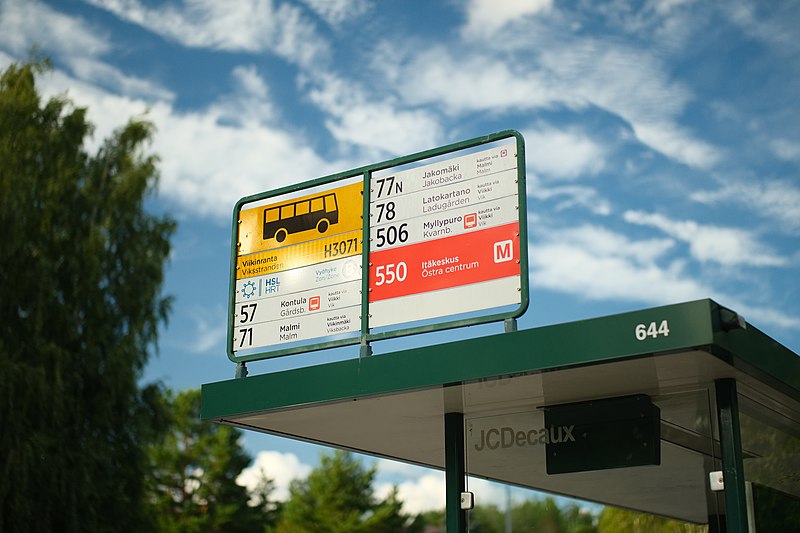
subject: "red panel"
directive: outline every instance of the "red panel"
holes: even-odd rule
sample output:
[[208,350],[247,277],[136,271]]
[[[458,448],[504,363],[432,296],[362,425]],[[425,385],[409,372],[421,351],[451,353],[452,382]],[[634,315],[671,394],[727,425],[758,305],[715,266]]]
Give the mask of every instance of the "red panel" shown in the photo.
[[482,282],[520,274],[520,255],[519,222],[453,236],[370,253],[369,260],[370,302]]

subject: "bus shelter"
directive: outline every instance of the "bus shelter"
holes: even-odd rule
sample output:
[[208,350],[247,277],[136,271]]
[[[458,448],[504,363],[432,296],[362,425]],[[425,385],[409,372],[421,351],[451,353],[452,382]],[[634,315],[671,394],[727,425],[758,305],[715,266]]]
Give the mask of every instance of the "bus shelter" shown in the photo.
[[202,419],[242,428],[444,470],[446,479],[447,531],[467,531],[466,511],[472,495],[464,491],[466,475],[706,525],[711,532],[791,531],[800,525],[800,357],[743,320],[741,316],[709,299],[548,326],[206,384],[202,388]]

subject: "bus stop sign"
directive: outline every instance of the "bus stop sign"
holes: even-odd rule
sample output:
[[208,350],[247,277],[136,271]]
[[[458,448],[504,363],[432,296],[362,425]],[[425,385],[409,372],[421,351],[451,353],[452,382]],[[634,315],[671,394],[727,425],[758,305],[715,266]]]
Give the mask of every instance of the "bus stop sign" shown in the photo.
[[336,174],[239,200],[234,210],[228,325],[228,357],[241,362],[359,343],[364,347],[377,340],[516,317],[524,312],[528,304],[524,142],[519,132],[506,131]]

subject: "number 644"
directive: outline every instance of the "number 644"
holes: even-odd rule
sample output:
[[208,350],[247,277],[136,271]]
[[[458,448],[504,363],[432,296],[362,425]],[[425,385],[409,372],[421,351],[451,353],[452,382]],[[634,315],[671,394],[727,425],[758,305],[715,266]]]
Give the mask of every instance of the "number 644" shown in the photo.
[[635,326],[635,336],[637,340],[642,341],[649,337],[652,338],[656,338],[660,336],[668,336],[670,332],[668,322],[667,320],[662,320],[658,325],[655,321],[648,324],[644,324],[642,323]]

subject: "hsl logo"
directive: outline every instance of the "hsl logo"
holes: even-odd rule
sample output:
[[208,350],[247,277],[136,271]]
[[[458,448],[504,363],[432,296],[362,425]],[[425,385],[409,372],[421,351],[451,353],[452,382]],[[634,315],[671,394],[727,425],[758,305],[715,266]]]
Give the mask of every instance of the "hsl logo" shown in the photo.
[[494,450],[501,448],[532,446],[543,444],[549,444],[575,442],[573,434],[574,425],[565,426],[550,426],[549,428],[533,429],[526,431],[515,431],[513,427],[491,428],[487,430],[482,429],[480,433],[480,443],[474,445],[475,450],[479,452],[485,449]]

